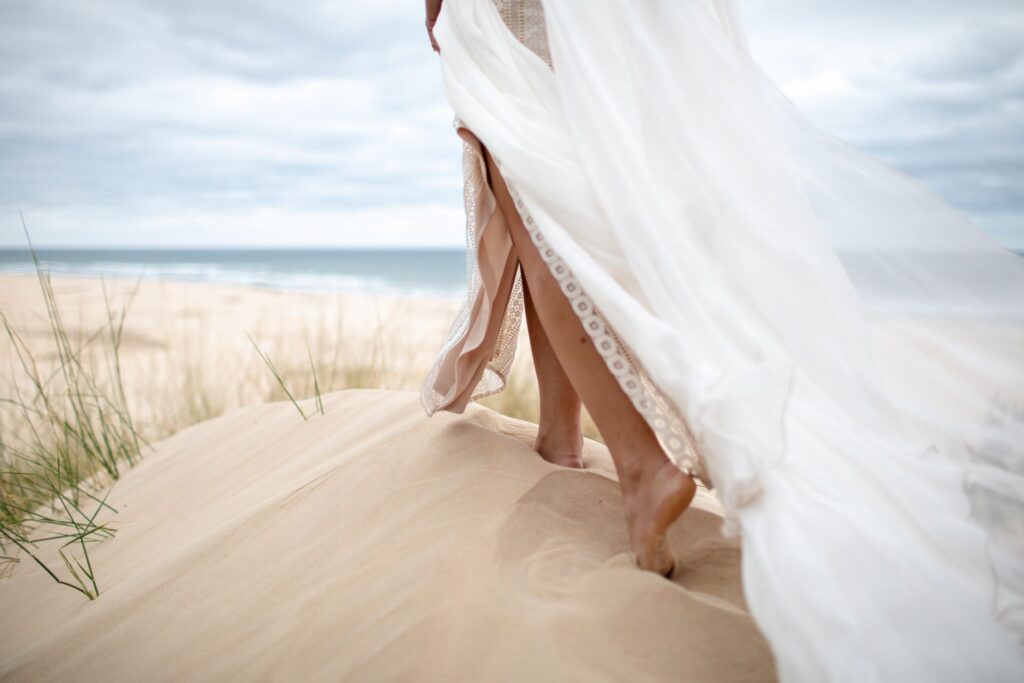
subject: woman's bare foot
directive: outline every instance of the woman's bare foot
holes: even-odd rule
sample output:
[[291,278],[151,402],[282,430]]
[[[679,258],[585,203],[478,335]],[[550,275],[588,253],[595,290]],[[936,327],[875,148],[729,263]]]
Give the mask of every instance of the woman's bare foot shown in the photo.
[[533,448],[547,461],[559,466],[569,468],[584,469],[582,454],[583,450],[583,436],[577,429],[574,433],[570,433],[566,430],[550,431],[542,428],[538,432]]
[[[671,464],[661,448],[656,436],[609,370],[549,268],[534,245],[495,161],[484,146],[489,181],[508,226],[522,270],[527,302],[526,312],[541,398],[540,422],[545,439],[538,437],[536,448],[547,460],[563,464],[575,440],[550,443],[553,432],[548,426],[564,429],[577,421],[582,399],[610,450],[620,480],[632,550],[641,568],[667,575],[673,570],[674,561],[666,537],[667,530],[689,505],[697,490],[693,479]],[[576,420],[566,423],[565,416],[575,416]]]
[[620,473],[624,504],[632,551],[640,568],[666,576],[670,576],[674,568],[674,559],[666,534],[670,526],[688,507],[696,492],[696,486],[693,479],[663,457],[660,466]]

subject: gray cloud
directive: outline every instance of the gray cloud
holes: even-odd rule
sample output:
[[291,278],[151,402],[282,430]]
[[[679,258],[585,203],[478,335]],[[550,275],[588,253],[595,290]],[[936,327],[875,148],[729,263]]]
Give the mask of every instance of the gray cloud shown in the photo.
[[1009,244],[1024,249],[1024,5],[1014,0],[979,0],[970,3],[935,0],[904,0],[898,3],[869,0],[854,3],[767,0],[747,4],[754,52],[767,70],[816,123],[920,179]]
[[[6,0],[0,4],[0,243],[21,243],[17,212],[23,209],[39,242],[53,244],[281,244],[462,243],[459,145],[442,92],[436,58],[426,45],[420,4],[399,0],[214,0]],[[827,2],[820,0],[743,0],[754,55],[815,122],[918,177],[983,223],[1024,244],[1024,39],[1024,8],[1015,0],[980,0],[971,3],[930,0]]]
[[[327,3],[299,0],[284,4],[262,0],[143,2],[124,0],[84,3],[67,0],[18,0],[0,5],[0,238],[9,244],[20,242],[16,211],[23,208],[40,242],[245,242],[255,238],[284,242],[366,241],[461,242],[459,146],[440,87],[436,59],[426,42],[419,8],[384,0]],[[174,233],[152,234],[153,224]]]

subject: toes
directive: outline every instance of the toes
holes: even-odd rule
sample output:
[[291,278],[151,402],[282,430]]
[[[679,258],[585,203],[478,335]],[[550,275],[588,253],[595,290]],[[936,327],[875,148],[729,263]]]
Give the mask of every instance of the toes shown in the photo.
[[645,562],[637,560],[638,566],[642,569],[659,575],[665,578],[671,578],[675,571],[676,567],[674,559],[671,556],[667,558],[659,558]]
[[637,563],[641,568],[663,576],[667,578],[671,576],[675,568],[675,559],[667,538],[664,534],[651,534],[645,539],[642,552],[636,555]]

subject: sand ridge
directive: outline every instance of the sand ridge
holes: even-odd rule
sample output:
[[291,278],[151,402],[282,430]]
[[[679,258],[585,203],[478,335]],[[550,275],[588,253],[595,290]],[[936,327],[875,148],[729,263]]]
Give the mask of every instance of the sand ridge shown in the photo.
[[587,472],[567,471],[544,462],[528,447],[535,427],[473,404],[462,417],[445,413],[426,419],[413,392],[353,390],[326,395],[326,414],[304,422],[287,402],[249,407],[191,427],[165,440],[116,485],[110,499],[119,510],[116,537],[97,546],[92,555],[103,595],[91,604],[23,563],[0,587],[0,675],[5,680],[202,680],[287,678],[293,680],[766,680],[774,678],[771,654],[743,605],[736,542],[721,537],[715,501],[704,492],[672,533],[682,569],[673,583],[636,569],[631,563],[614,472],[604,446],[587,441]]

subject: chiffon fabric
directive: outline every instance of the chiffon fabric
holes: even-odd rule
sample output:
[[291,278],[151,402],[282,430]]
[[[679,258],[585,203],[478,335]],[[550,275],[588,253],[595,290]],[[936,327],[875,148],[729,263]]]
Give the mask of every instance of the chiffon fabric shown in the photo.
[[517,325],[521,291],[506,227],[481,179],[478,146],[482,141],[498,163],[531,236],[606,361],[678,466],[714,486],[731,531],[742,535],[744,587],[751,612],[772,646],[783,681],[1021,680],[1024,675],[1024,264],[921,185],[808,124],[749,56],[735,6],[728,0],[533,0],[542,7],[550,62],[522,41],[493,0],[446,0],[436,27],[444,86],[467,150],[476,214],[468,215],[470,296],[423,388],[426,410],[461,410],[473,397],[501,388],[516,342],[501,342]]
[[[463,142],[464,201],[466,216],[467,291],[465,300],[452,325],[436,361],[423,384],[420,399],[429,416],[441,409],[461,413],[469,402],[500,392],[505,388],[516,350],[516,344],[523,314],[523,288],[511,239],[486,177],[486,166],[480,141],[456,117],[454,125]],[[543,9],[540,0],[491,0],[508,29],[517,40],[551,66]]]

